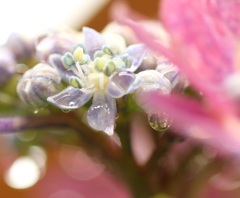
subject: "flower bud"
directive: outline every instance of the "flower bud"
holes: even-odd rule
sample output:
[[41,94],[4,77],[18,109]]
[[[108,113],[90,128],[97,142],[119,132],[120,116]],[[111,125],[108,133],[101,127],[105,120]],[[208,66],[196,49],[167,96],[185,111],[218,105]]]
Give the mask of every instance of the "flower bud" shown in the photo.
[[60,77],[56,69],[47,64],[39,63],[31,69],[26,72],[22,77],[18,83],[17,88],[17,92],[22,101],[23,101],[28,104],[33,106],[39,108],[43,107],[47,105],[47,98],[59,92],[61,86],[60,85]]
[[37,44],[36,49],[36,54],[38,59],[42,61],[47,61],[50,54],[54,54],[55,53],[63,55],[64,54],[67,52],[71,52],[73,51],[77,41],[68,37],[60,35],[61,34],[57,34],[55,35],[51,35],[44,38]]
[[31,57],[35,52],[34,41],[33,39],[28,38],[23,35],[14,32],[10,34],[6,43],[7,48],[12,52],[16,60],[19,60]]

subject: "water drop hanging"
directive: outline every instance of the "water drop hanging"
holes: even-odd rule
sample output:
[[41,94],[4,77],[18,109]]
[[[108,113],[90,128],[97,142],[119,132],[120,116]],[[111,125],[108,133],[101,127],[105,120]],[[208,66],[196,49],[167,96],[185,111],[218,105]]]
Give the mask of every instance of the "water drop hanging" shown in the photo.
[[151,127],[155,130],[161,132],[165,132],[170,126],[170,120],[168,115],[164,113],[152,113],[154,114],[149,114],[148,117],[148,121]]

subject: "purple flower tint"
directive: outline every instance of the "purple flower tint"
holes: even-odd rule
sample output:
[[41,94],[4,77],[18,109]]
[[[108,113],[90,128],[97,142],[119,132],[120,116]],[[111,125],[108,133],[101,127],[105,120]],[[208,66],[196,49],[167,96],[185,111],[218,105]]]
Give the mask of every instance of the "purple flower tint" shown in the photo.
[[27,37],[16,32],[14,32],[10,34],[7,41],[5,45],[13,54],[16,60],[20,60],[31,57],[35,52],[34,39],[32,38],[27,38]]
[[41,61],[48,61],[49,56],[54,53],[62,55],[66,52],[70,51],[71,53],[74,49],[74,48],[78,42],[79,39],[78,36],[72,33],[65,33],[53,32],[41,39],[36,45],[36,52],[37,58]]
[[[138,86],[138,77],[132,72],[136,71],[142,62],[147,51],[145,46],[141,44],[131,45],[122,52],[120,54],[117,49],[113,44],[108,42],[101,34],[90,28],[84,27],[83,30],[84,41],[83,48],[77,48],[72,55],[71,53],[67,53],[63,56],[54,54],[49,57],[49,62],[58,69],[63,80],[69,82],[70,86],[56,95],[49,97],[48,101],[59,108],[67,110],[77,109],[84,105],[93,97],[93,102],[88,111],[87,116],[88,124],[96,130],[103,131],[110,135],[112,135],[114,131],[114,126],[117,112],[115,99],[121,97],[134,91]],[[71,64],[70,68],[66,69],[66,64]],[[72,60],[69,62],[64,62],[66,57],[66,61]]]
[[44,107],[48,104],[46,100],[47,100],[48,97],[58,93],[61,87],[60,81],[61,81],[57,70],[49,65],[44,63],[39,63],[25,73],[19,81],[17,87],[17,92],[21,100],[37,109],[40,108]]
[[239,137],[240,125],[240,120],[238,115],[239,109],[239,96],[236,90],[239,89],[239,37],[239,14],[235,11],[240,9],[240,1],[228,0],[215,1],[167,0],[163,0],[160,7],[159,16],[170,38],[169,47],[161,45],[161,41],[158,42],[156,37],[137,23],[133,22],[138,18],[134,11],[130,11],[123,5],[118,8],[118,12],[114,12],[115,18],[120,22],[131,27],[141,41],[149,46],[149,48],[158,53],[165,56],[168,60],[175,64],[186,77],[194,88],[199,92],[202,97],[201,101],[195,101],[193,99],[177,95],[170,96],[166,95],[162,95],[152,92],[146,94],[142,101],[143,106],[147,109],[154,109],[160,111],[167,111],[175,121],[175,127],[181,129],[182,134],[192,137],[199,141],[212,146],[222,153],[239,155],[240,135]]
[[13,54],[8,50],[3,48],[1,49],[0,50],[0,86],[4,85],[9,79],[15,71],[16,69],[16,62]]

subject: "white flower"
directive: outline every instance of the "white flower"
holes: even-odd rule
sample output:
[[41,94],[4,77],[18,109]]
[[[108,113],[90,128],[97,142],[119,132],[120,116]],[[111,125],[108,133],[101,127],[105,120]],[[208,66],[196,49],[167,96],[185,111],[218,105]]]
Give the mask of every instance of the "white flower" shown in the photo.
[[79,108],[88,102],[93,96],[93,100],[92,104],[88,110],[87,119],[89,125],[96,130],[103,131],[109,135],[114,134],[114,127],[116,116],[116,103],[115,98],[119,98],[134,91],[138,87],[139,79],[133,72],[136,71],[142,62],[146,53],[146,49],[144,45],[140,44],[132,45],[125,49],[123,52],[119,53],[117,49],[105,40],[103,36],[91,28],[83,27],[84,41],[83,47],[78,47],[73,54],[68,52],[63,56],[56,54],[51,55],[49,59],[52,65],[56,67],[60,73],[62,79],[68,82],[71,85],[61,92],[48,98],[47,101],[62,109],[69,110]]

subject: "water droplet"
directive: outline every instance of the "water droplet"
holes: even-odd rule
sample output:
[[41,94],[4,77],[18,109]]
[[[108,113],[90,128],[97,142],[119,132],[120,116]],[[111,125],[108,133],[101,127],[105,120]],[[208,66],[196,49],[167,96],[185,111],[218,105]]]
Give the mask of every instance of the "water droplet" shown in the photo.
[[148,121],[151,127],[155,130],[160,132],[164,132],[170,127],[170,123],[169,116],[167,114],[163,113],[155,113],[153,114],[149,114],[148,117]]
[[73,101],[69,103],[69,106],[74,106],[75,105],[75,101],[74,103]]
[[66,109],[62,109],[62,112],[67,113],[68,113],[72,110]]

